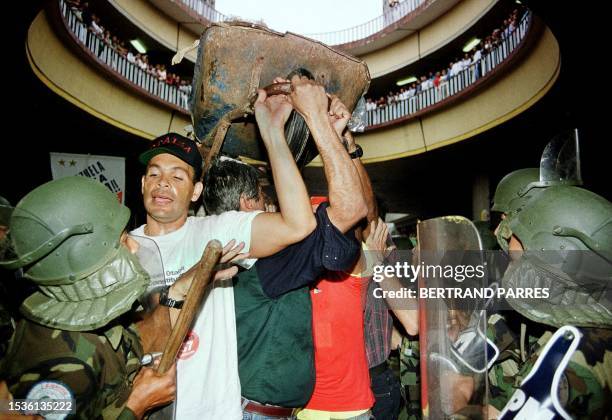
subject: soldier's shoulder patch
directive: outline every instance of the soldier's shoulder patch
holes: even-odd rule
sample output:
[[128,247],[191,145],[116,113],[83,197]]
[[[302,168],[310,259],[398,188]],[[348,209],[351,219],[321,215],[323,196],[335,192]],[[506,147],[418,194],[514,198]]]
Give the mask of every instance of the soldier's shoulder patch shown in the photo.
[[52,380],[47,380],[43,381],[39,381],[32,386],[25,399],[36,399],[59,400],[69,400],[74,398],[73,392],[71,390],[66,384],[60,381]]
[[[56,401],[61,400],[65,401],[70,400],[74,400],[74,396],[72,391],[67,385],[60,381],[52,380],[47,380],[43,381],[39,381],[32,386],[26,397],[26,400],[33,400]],[[51,420],[64,420],[68,415],[68,413],[59,413],[44,413],[44,418]]]

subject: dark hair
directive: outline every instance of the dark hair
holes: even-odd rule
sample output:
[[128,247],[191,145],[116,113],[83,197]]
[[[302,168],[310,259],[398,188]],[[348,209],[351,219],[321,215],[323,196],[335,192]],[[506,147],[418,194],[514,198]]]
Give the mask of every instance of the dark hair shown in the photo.
[[376,194],[375,193],[375,198],[379,217],[384,221],[386,216],[388,212],[388,207],[387,203],[380,195]]
[[247,199],[255,199],[259,196],[260,186],[257,169],[249,165],[230,160],[215,160],[204,176],[204,180],[203,201],[207,214],[220,214],[227,211],[235,210],[239,210],[240,206],[240,198],[243,194]]

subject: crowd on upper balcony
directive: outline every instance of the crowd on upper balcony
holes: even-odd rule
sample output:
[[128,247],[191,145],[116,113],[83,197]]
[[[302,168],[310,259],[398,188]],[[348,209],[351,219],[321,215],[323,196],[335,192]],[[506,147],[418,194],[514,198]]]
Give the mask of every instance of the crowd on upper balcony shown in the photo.
[[381,96],[377,99],[372,97],[366,97],[366,110],[368,111],[383,107],[406,100],[432,88],[440,89],[443,92],[449,92],[445,88],[451,78],[472,67],[472,72],[471,76],[476,80],[482,76],[480,66],[474,65],[479,62],[505,39],[516,30],[520,21],[526,10],[522,7],[513,10],[511,14],[505,19],[500,27],[496,28],[469,52],[463,54],[463,57],[457,56],[454,60],[449,63],[448,67],[435,71],[431,71],[426,75],[422,75],[419,80],[410,84],[408,88],[402,88],[398,91],[391,91],[386,95]]
[[172,86],[176,86],[179,90],[187,95],[191,93],[191,81],[181,77],[177,74],[168,71],[165,65],[160,63],[156,64],[150,63],[147,55],[139,53],[126,45],[125,41],[121,40],[102,25],[100,18],[92,12],[87,1],[77,0],[65,0],[66,4],[70,7],[77,19],[87,26],[88,30],[129,62],[156,78],[160,81]]

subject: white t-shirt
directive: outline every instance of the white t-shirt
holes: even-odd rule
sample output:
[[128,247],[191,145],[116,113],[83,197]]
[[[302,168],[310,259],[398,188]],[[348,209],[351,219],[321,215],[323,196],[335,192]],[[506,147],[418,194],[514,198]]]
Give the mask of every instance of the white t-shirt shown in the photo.
[[[175,417],[179,419],[242,419],[241,400],[241,391],[238,372],[236,326],[233,290],[231,280],[210,284],[204,298],[204,303],[193,328],[180,352],[177,367],[177,393]],[[250,248],[251,226],[252,220],[260,212],[242,212],[230,211],[217,216],[189,217],[183,227],[167,235],[148,237],[156,242],[161,252],[167,284],[171,284],[184,272],[198,262],[208,241],[215,238],[225,245],[234,238],[237,243],[245,242],[244,253]],[[144,237],[144,225],[130,233]],[[245,266],[251,266],[256,260],[245,260]]]

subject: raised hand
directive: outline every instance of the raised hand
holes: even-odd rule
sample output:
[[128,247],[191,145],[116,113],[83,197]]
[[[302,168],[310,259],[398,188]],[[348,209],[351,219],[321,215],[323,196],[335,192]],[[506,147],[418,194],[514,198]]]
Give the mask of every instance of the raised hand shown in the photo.
[[387,240],[389,233],[387,225],[380,218],[371,221],[370,230],[366,242],[367,249],[374,254],[376,260],[379,262],[383,261],[396,246],[387,246]]
[[347,108],[336,95],[329,95],[331,102],[328,113],[329,119],[335,132],[341,137],[351,116],[351,115]]
[[[237,246],[235,240],[231,240],[224,246],[219,263],[215,268],[219,268],[213,272],[213,277],[212,281],[225,280],[231,278],[238,273],[238,268],[230,265],[238,260],[248,258],[249,253],[240,253],[245,246],[244,242],[240,242]],[[187,294],[192,282],[197,269],[198,264],[196,264],[180,276],[178,280],[171,286],[169,294],[170,297],[177,300],[183,300]]]
[[[284,132],[284,126],[290,115],[293,108],[290,101],[286,95],[276,95],[268,97],[264,89],[258,89],[258,97],[254,105],[256,120],[262,137],[265,142],[270,141],[276,135]],[[283,79],[274,79],[278,81]]]
[[[226,244],[223,249],[221,258],[219,262],[222,266],[226,266],[239,260],[244,259],[249,257],[249,253],[240,253],[245,246],[244,242],[240,242],[237,246],[235,240],[232,240]],[[217,281],[229,279],[235,276],[238,272],[238,267],[234,266],[221,269],[214,272],[213,281]]]
[[308,122],[318,118],[322,118],[327,114],[328,108],[328,99],[323,86],[304,76],[301,77],[296,75],[291,79],[292,91],[290,99],[293,106],[304,118]]

